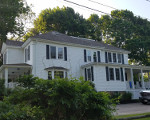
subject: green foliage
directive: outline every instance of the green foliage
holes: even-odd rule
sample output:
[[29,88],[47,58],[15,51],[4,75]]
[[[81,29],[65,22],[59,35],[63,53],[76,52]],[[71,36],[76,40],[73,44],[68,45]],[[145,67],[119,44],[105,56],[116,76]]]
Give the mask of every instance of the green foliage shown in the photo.
[[132,93],[128,92],[113,92],[110,94],[112,99],[117,103],[130,103],[132,100]]
[[5,36],[9,33],[16,34],[20,35],[18,34],[23,34],[23,26],[24,28],[22,19],[23,17],[24,16],[28,15],[29,11],[30,11],[30,7],[26,4],[25,0],[1,0],[0,5],[1,3],[0,12],[0,41],[1,43],[7,39],[7,36]]
[[133,61],[139,64],[149,65],[150,64],[149,53],[150,35],[150,22],[147,20],[136,16],[135,17],[133,13],[127,10],[115,10],[111,12],[111,16],[106,15],[101,17],[100,20],[101,21],[100,24],[102,31],[103,29],[103,34],[106,42],[110,44],[114,45],[118,47],[124,48],[129,51],[131,51],[130,55],[129,53],[129,58],[131,59],[131,63]]
[[82,16],[75,12],[72,8],[66,7],[61,8],[57,7],[58,8],[50,9],[46,9],[42,11],[38,17],[34,22],[34,28],[31,29],[24,37],[25,40],[31,36],[35,35],[39,33],[45,33],[51,31],[57,31],[61,33],[63,33],[74,36],[85,36],[87,32],[87,25],[88,25],[86,21]]
[[5,93],[5,86],[4,81],[5,83],[4,79],[0,79],[0,100],[2,100]]
[[[37,78],[28,77],[33,84],[32,87],[21,88],[19,87],[15,89],[14,90],[10,96],[5,98],[4,100],[4,104],[8,103],[16,107],[14,107],[13,111],[12,108],[8,109],[5,111],[5,115],[9,118],[9,114],[15,114],[15,111],[19,110],[22,111],[23,117],[25,117],[21,119],[29,118],[28,117],[27,115],[28,111],[32,111],[30,117],[33,118],[38,116],[37,120],[45,119],[46,120],[80,120],[78,119],[85,120],[98,120],[96,119],[103,120],[108,120],[112,119],[112,112],[114,109],[112,101],[107,93],[103,92],[97,92],[94,88],[92,83],[88,81],[79,80],[75,79],[69,79],[71,80],[65,79],[45,80]],[[21,112],[17,112],[16,116],[20,116],[17,114],[21,114]],[[23,80],[27,80],[26,76]],[[24,86],[24,84],[19,84],[23,86]],[[0,116],[0,120],[2,117],[4,116]],[[18,119],[17,117],[14,119]],[[22,83],[22,79],[21,82]]]
[[18,79],[17,80],[18,84],[19,82],[18,86],[21,86],[25,88],[29,88],[29,89],[33,87],[35,84],[36,79],[39,79],[37,77],[33,77],[33,75],[24,75],[26,76],[22,76]]

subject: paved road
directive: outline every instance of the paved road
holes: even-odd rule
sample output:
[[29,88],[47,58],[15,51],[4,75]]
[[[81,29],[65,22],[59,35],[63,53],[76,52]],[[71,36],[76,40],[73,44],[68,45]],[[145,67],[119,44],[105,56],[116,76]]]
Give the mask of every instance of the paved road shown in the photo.
[[116,112],[115,115],[121,115],[132,114],[136,114],[141,113],[150,112],[150,105],[144,105],[141,103],[132,103],[128,104],[123,104],[117,105],[116,109],[118,110]]

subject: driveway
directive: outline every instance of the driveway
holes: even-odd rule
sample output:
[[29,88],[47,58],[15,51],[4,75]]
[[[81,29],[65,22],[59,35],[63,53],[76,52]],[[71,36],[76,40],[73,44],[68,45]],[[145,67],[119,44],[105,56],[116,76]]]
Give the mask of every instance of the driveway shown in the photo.
[[121,115],[134,114],[143,113],[150,112],[150,105],[144,105],[141,103],[132,103],[128,104],[121,104],[116,106],[116,111],[115,115]]

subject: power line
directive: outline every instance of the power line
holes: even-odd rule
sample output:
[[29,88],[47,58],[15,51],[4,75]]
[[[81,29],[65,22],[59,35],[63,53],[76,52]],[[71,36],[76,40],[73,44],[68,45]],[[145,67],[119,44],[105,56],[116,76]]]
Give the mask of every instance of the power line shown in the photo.
[[[103,6],[111,8],[116,10],[120,10],[111,6],[105,5],[99,2],[92,0],[87,0],[89,1]],[[140,17],[146,19],[150,21],[150,19],[145,17]],[[138,17],[139,16],[141,15],[139,15],[133,14]],[[145,0],[149,2],[150,2],[150,0]]]
[[74,4],[78,6],[86,8],[91,10],[105,14],[110,15],[110,14],[104,12],[99,10],[95,9],[82,5],[79,4],[68,0],[63,0],[63,1]]
[[88,1],[99,4],[100,5],[111,8],[116,10],[118,9],[107,5],[105,5],[96,1],[90,0],[88,0]]

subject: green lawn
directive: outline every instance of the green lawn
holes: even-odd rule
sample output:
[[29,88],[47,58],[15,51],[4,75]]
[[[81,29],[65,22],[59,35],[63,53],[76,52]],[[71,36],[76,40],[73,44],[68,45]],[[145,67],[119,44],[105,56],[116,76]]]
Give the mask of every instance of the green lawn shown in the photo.
[[[128,118],[129,117],[141,116],[141,115],[150,115],[150,112],[147,113],[141,113],[141,114],[129,114],[129,115],[119,115],[119,116],[115,116],[116,119],[120,119],[120,118]],[[136,120],[150,120],[150,117],[149,118],[141,118],[141,119],[136,119]],[[135,120],[135,119],[134,120]]]
[[134,119],[135,120],[150,120],[150,117],[146,118]]

